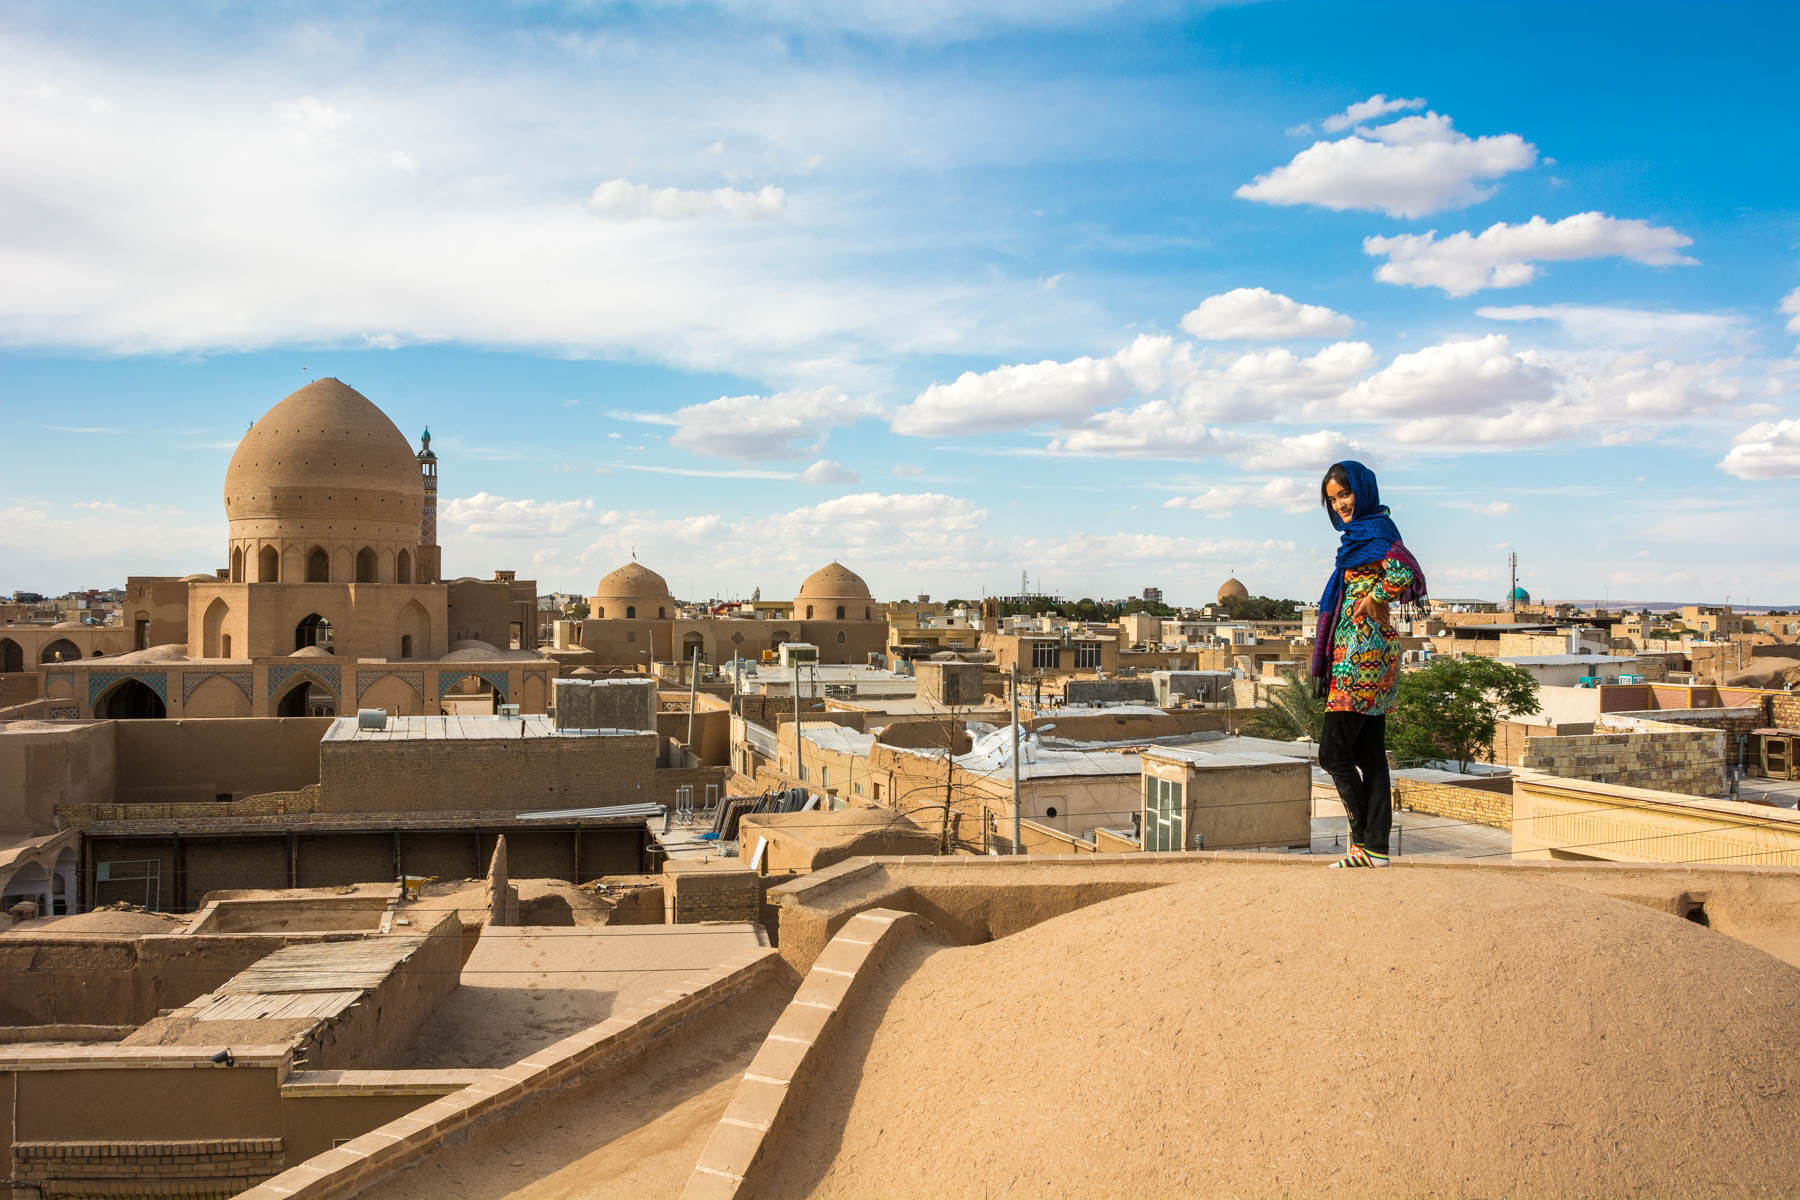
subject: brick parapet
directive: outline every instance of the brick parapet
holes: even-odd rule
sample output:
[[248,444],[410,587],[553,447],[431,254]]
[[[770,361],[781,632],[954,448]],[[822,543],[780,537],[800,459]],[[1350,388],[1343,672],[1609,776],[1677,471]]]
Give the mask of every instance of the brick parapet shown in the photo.
[[1393,780],[1394,803],[1400,808],[1508,830],[1512,827],[1513,804],[1510,792],[1501,793],[1464,785],[1398,777]]
[[808,1083],[833,1057],[850,1001],[868,985],[880,964],[907,940],[930,936],[931,924],[918,914],[878,908],[864,911],[848,920],[819,956],[745,1072],[737,1090],[706,1145],[683,1192],[681,1200],[719,1200],[760,1194],[759,1169],[769,1163],[768,1150],[787,1132],[803,1104]]
[[554,1091],[586,1075],[631,1058],[704,1009],[717,1005],[761,982],[781,961],[771,949],[757,949],[736,954],[709,970],[681,978],[660,993],[616,1010],[607,1020],[555,1043],[508,1067],[483,1073],[481,1080],[287,1170],[242,1193],[243,1200],[337,1200],[367,1189],[378,1179],[413,1163],[451,1135],[510,1116],[524,1105],[541,1103]]

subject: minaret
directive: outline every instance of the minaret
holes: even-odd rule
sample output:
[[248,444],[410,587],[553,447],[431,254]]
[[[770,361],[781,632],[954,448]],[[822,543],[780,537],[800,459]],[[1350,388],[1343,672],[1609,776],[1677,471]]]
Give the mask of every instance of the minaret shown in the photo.
[[419,553],[419,582],[437,583],[441,575],[441,551],[437,543],[437,495],[438,491],[437,456],[430,448],[431,436],[427,427],[421,438],[421,448],[417,455],[424,484],[424,505],[421,523]]

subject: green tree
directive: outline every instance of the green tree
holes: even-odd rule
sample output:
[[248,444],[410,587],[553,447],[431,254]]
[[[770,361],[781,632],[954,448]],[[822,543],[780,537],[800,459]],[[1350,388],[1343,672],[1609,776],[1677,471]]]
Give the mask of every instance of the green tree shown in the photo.
[[1299,606],[1297,600],[1277,599],[1264,596],[1248,596],[1239,598],[1232,598],[1221,601],[1219,607],[1233,620],[1290,620],[1296,618]]
[[1245,735],[1283,741],[1296,741],[1306,737],[1316,742],[1322,737],[1326,699],[1316,695],[1310,674],[1294,667],[1283,669],[1282,676],[1287,685],[1268,689],[1265,706],[1257,709],[1240,725],[1240,732]]
[[589,605],[584,601],[575,601],[565,606],[564,613],[567,618],[573,620],[584,620],[589,616],[590,610]]
[[1438,758],[1455,761],[1459,770],[1479,758],[1491,756],[1497,724],[1503,718],[1532,715],[1540,711],[1537,680],[1526,669],[1488,658],[1472,657],[1436,658],[1418,671],[1402,673],[1397,702],[1389,723],[1388,743],[1396,758],[1404,762]]

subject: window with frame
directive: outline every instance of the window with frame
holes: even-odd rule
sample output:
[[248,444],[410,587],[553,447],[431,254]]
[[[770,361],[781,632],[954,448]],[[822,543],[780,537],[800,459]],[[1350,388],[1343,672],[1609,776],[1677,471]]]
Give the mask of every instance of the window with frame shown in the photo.
[[1074,664],[1076,669],[1091,669],[1100,668],[1102,661],[1101,644],[1097,642],[1081,642],[1075,644],[1075,659]]
[[1185,836],[1184,789],[1182,782],[1144,776],[1144,813],[1143,844],[1146,851],[1169,851],[1183,849]]
[[1054,642],[1033,642],[1032,647],[1032,667],[1038,669],[1054,669],[1058,666],[1060,646]]

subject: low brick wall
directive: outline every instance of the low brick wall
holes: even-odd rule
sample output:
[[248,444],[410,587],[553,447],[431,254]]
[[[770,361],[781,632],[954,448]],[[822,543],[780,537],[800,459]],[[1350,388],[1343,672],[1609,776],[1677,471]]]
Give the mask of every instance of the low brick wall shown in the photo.
[[55,812],[62,828],[78,828],[95,823],[145,819],[168,820],[206,819],[307,814],[319,812],[319,784],[310,784],[297,790],[267,793],[232,801],[200,802],[154,802],[119,804],[59,805]]
[[672,860],[664,867],[665,924],[679,924],[712,921],[759,921],[763,898],[763,885],[758,875],[750,870],[747,862],[733,861],[725,863]]
[[[1036,822],[1022,819],[1020,823],[1022,840],[1026,854],[1091,854],[1097,852],[1097,846],[1078,837]],[[1010,831],[1010,822],[1002,820],[998,826],[1003,835]]]
[[14,1182],[43,1185],[47,1194],[59,1197],[93,1195],[178,1195],[184,1197],[228,1197],[281,1172],[284,1155],[283,1138],[255,1138],[142,1141],[19,1141],[13,1145]]
[[1503,793],[1470,784],[1459,784],[1397,777],[1392,781],[1396,807],[1484,825],[1511,831],[1513,806],[1510,789]]
[[558,1090],[584,1076],[628,1062],[678,1026],[766,980],[781,962],[772,950],[760,949],[735,955],[709,971],[674,979],[667,990],[617,1011],[604,1022],[559,1041],[509,1067],[487,1073],[483,1079],[300,1164],[240,1194],[243,1200],[336,1200],[361,1192],[378,1180],[417,1161],[449,1137],[478,1124],[507,1117],[526,1105],[545,1102]]
[[1717,730],[1687,728],[1659,721],[1625,717],[1603,713],[1592,735],[1531,739],[1522,766],[1563,777],[1713,798],[1723,795],[1726,789],[1725,735]]
[[916,914],[873,908],[851,918],[821,953],[747,1070],[723,1117],[715,1128],[683,1192],[681,1200],[712,1200],[759,1195],[771,1160],[765,1154],[786,1133],[805,1100],[808,1083],[832,1057],[847,1007],[898,945],[931,935],[929,922]]

